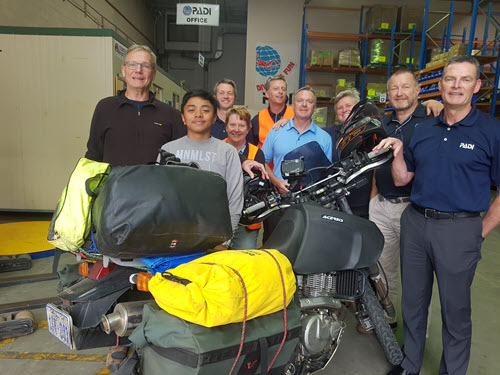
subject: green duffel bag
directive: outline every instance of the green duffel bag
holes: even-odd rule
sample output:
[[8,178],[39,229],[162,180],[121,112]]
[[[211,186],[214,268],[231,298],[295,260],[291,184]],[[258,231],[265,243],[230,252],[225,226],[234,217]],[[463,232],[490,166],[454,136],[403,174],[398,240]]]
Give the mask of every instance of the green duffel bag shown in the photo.
[[[140,369],[141,375],[154,375],[158,374],[171,375],[220,375],[229,374],[239,351],[242,334],[242,324],[236,323],[210,328],[187,322],[162,310],[155,304],[149,304],[144,307],[142,323],[137,327],[129,338],[136,346],[142,349]],[[268,374],[275,375],[282,374],[298,343],[301,331],[300,310],[293,300],[287,308],[287,331],[286,340],[272,366],[267,373],[268,365],[274,358],[283,340],[284,334],[284,310],[247,321],[243,348],[232,374],[237,375],[258,375]]]

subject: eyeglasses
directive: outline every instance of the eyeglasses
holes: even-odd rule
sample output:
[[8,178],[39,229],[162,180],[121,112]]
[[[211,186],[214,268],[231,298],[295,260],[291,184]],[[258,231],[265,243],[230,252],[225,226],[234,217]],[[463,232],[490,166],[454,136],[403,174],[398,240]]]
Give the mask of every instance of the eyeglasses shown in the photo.
[[150,71],[154,69],[154,67],[152,64],[146,63],[137,63],[132,61],[128,61],[124,64],[131,70],[135,70],[140,66],[142,70],[146,71]]

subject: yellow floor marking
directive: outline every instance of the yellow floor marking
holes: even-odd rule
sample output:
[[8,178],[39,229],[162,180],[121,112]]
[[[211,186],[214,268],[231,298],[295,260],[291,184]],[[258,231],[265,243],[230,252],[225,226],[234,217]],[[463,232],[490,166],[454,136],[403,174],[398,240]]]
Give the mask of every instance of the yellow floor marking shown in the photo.
[[0,341],[0,348],[16,340],[18,338],[16,337],[12,338],[9,338],[2,341]]
[[94,374],[95,375],[103,375],[110,374],[112,371],[106,367],[103,368]]
[[[6,345],[7,345],[23,335],[20,336],[11,338],[0,341],[0,348]],[[48,324],[46,320],[42,320],[44,321],[40,321],[36,327],[38,329],[44,329],[48,328]]]
[[50,221],[30,221],[26,222],[17,222],[0,224],[0,255],[10,255],[23,254],[50,250],[54,249],[54,245],[49,243],[47,240],[47,235],[50,223]]
[[76,354],[54,353],[32,353],[24,352],[4,351],[0,353],[0,359],[23,359],[46,360],[75,361],[88,362],[106,362],[106,355],[88,354]]

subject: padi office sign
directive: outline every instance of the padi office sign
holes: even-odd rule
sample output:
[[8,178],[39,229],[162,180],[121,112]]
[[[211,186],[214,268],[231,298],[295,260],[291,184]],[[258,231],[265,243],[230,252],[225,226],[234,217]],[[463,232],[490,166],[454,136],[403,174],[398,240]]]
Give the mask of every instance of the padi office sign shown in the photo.
[[209,4],[187,3],[177,3],[177,17],[176,21],[177,25],[192,25],[215,26],[219,26],[219,5]]

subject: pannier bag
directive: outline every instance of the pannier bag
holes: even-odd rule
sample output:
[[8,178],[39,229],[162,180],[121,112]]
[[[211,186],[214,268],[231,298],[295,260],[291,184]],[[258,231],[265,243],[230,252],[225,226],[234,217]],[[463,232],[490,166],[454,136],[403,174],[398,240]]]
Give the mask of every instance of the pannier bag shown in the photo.
[[100,253],[111,257],[128,258],[195,253],[218,245],[229,239],[232,233],[225,181],[219,174],[190,167],[178,166],[137,165],[138,166],[116,167],[112,169],[104,186],[100,191],[93,207],[93,224],[95,245]]
[[[242,323],[236,323],[210,328],[187,322],[160,309],[153,303],[144,306],[143,320],[129,338],[136,346],[142,348],[141,375],[155,375],[159,374],[172,375],[228,375],[238,355],[242,333]],[[248,321],[241,353],[232,373],[233,375],[267,374],[276,375],[284,373],[284,367],[289,361],[299,340],[301,330],[300,311],[293,301],[287,308],[287,335],[278,356],[274,359],[282,343],[284,335],[284,312],[280,311]],[[267,373],[267,368],[272,362],[272,367]]]
[[149,281],[149,289],[158,305],[163,309],[173,315],[194,323],[208,327],[212,327],[231,323],[242,322],[245,317],[245,308],[247,320],[272,313],[283,309],[285,294],[287,306],[292,299],[296,287],[294,274],[289,260],[277,250],[230,250],[216,252],[179,266],[162,274],[158,273]]
[[96,189],[104,183],[110,168],[108,163],[103,163],[90,160],[82,157],[78,162],[70,177],[68,184],[63,190],[56,209],[53,215],[48,234],[47,240],[57,248],[68,251],[78,251],[83,244],[90,231],[91,223],[91,213],[92,203],[94,202]]

